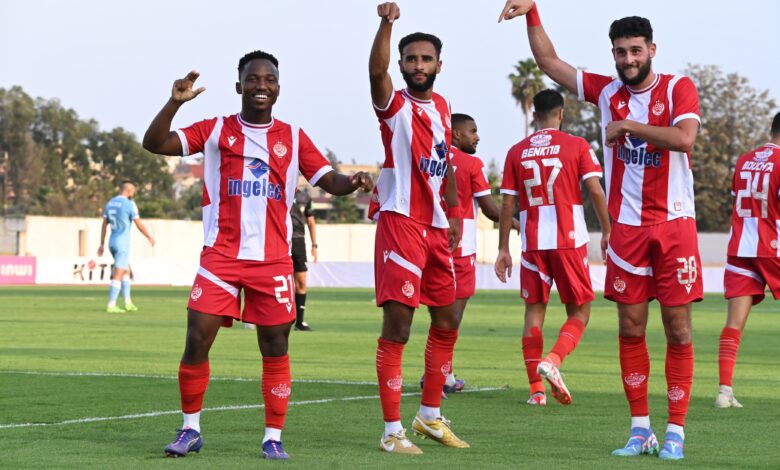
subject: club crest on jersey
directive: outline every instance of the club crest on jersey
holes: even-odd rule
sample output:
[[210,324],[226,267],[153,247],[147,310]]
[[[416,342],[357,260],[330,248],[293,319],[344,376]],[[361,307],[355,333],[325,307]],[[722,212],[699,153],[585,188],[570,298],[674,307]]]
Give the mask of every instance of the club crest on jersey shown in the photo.
[[656,102],[652,108],[652,113],[657,117],[662,115],[665,109],[665,107],[664,103],[660,101],[656,101]]
[[550,144],[552,140],[552,136],[549,134],[536,134],[530,138],[530,145],[534,147],[545,147]]
[[227,182],[228,196],[240,196],[245,198],[256,197],[264,197],[270,200],[280,201],[283,193],[283,186],[269,182],[267,176],[270,166],[259,158],[255,158],[246,166],[255,180],[247,179],[237,179],[229,177]]
[[275,155],[280,158],[284,157],[287,154],[288,150],[284,143],[280,141],[278,141],[273,147],[272,149]]
[[203,291],[202,290],[198,284],[195,284],[192,289],[190,297],[193,301],[197,301],[202,295]]
[[291,387],[284,383],[281,383],[276,386],[272,388],[271,393],[276,396],[280,398],[288,398],[291,393]]
[[615,277],[613,284],[613,287],[617,293],[623,293],[626,288],[626,282],[619,277]]
[[409,281],[405,281],[401,289],[402,294],[408,298],[412,298],[413,294],[414,296],[415,290],[414,285]]
[[668,391],[668,397],[670,401],[675,402],[682,400],[686,396],[685,391],[681,388],[677,386],[672,386]]
[[644,139],[628,134],[624,140],[624,145],[618,146],[617,159],[624,162],[626,165],[652,167],[658,168],[661,164],[661,152],[651,152],[647,150],[647,143]]
[[766,162],[773,153],[772,149],[768,149],[760,152],[756,152],[754,155],[753,160],[757,162]]

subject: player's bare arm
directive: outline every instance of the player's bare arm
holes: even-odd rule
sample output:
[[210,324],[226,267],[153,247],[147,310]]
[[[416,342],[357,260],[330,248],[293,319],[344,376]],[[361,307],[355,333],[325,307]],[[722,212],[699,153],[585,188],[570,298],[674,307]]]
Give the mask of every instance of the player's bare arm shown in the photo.
[[173,84],[170,98],[152,121],[144,136],[143,147],[151,152],[163,155],[178,156],[182,155],[183,150],[177,133],[170,130],[173,118],[182,104],[193,99],[205,90],[205,86],[193,90],[193,85],[199,76],[199,72],[192,70],[184,78],[176,80]]
[[393,93],[393,85],[388,70],[390,63],[390,44],[393,22],[400,17],[400,9],[395,2],[386,2],[377,6],[377,14],[381,18],[379,27],[372,46],[369,62],[369,76],[371,89],[372,101],[375,106],[382,109],[386,107]]
[[339,173],[335,171],[330,171],[319,179],[317,186],[334,195],[339,196],[350,194],[358,189],[367,192],[373,190],[373,181],[370,175],[366,172],[358,172],[350,176]]
[[316,221],[314,216],[310,216],[306,218],[306,221],[309,232],[311,243],[311,252],[312,258],[314,263],[317,263],[317,244],[316,225]]
[[[490,220],[497,223],[500,221],[500,210],[490,194],[476,198],[477,202],[483,214]],[[516,219],[512,218],[512,222],[511,229],[519,231],[520,227],[519,223]]]
[[573,66],[559,58],[551,41],[538,19],[535,3],[528,0],[507,0],[499,20],[509,20],[526,14],[535,15],[536,21],[529,21],[527,32],[533,56],[540,69],[555,82],[573,93],[577,94],[577,71]]
[[143,223],[142,222],[140,218],[134,220],[135,223],[139,230],[147,239],[152,247],[154,247],[155,243],[155,239],[150,235],[147,229]]
[[620,142],[625,135],[630,134],[641,138],[653,145],[660,148],[675,151],[690,153],[693,147],[699,127],[697,119],[685,119],[672,126],[653,126],[630,120],[614,121],[610,122],[605,129],[605,139],[608,147]]
[[597,218],[601,228],[602,236],[600,244],[602,260],[606,262],[606,252],[608,245],[611,232],[611,228],[606,201],[606,197],[598,177],[590,177],[583,182],[588,190],[593,203]]
[[102,256],[104,252],[104,242],[107,231],[107,227],[109,222],[107,218],[103,218],[103,221],[101,229],[100,241],[100,245],[97,252],[97,256]]
[[509,249],[509,235],[511,227],[515,221],[513,216],[517,201],[517,197],[509,194],[504,194],[503,196],[499,224],[499,246],[497,258],[494,267],[496,275],[501,282],[506,283],[507,279],[511,277],[512,263],[512,258]]

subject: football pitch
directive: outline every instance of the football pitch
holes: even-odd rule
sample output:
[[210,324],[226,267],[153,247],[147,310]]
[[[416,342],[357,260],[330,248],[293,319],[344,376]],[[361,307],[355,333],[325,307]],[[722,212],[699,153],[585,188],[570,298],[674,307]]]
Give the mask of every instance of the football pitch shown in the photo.
[[[472,299],[466,312],[454,358],[454,371],[466,381],[466,393],[451,394],[441,405],[456,434],[471,444],[471,449],[451,449],[412,437],[425,453],[420,456],[390,455],[377,450],[383,427],[375,380],[374,357],[381,316],[373,301],[373,291],[365,289],[309,289],[306,318],[316,331],[291,333],[290,345],[293,385],[283,442],[292,459],[283,463],[263,461],[260,455],[263,421],[259,380],[261,365],[255,333],[238,325],[221,331],[210,354],[212,377],[201,414],[204,449],[183,459],[164,459],[162,450],[181,423],[176,375],[185,335],[186,288],[135,288],[132,294],[140,312],[108,315],[104,311],[106,288],[93,287],[0,287],[0,468],[244,468],[280,465],[290,468],[656,468],[671,465],[649,456],[625,459],[610,456],[611,450],[626,443],[630,419],[620,380],[614,304],[598,299],[580,345],[562,366],[574,403],[565,409],[548,396],[548,407],[536,408],[526,405],[528,386],[521,353],[522,305],[516,292],[482,292]],[[780,313],[777,302],[767,300],[753,310],[742,340],[735,376],[735,393],[745,408],[718,410],[712,406],[718,384],[717,347],[727,305],[720,295],[711,295],[694,307],[695,377],[686,433],[686,459],[676,465],[700,468],[777,468],[780,464],[777,442],[780,419],[777,392],[780,387]],[[651,357],[650,396],[651,418],[659,440],[664,434],[667,416],[664,371],[665,344],[657,303],[653,303],[647,340]],[[408,429],[419,402],[419,387],[428,322],[427,312],[420,310],[404,355],[404,394],[401,417]],[[548,312],[545,330],[545,353],[549,350],[565,317],[564,310],[555,297]]]

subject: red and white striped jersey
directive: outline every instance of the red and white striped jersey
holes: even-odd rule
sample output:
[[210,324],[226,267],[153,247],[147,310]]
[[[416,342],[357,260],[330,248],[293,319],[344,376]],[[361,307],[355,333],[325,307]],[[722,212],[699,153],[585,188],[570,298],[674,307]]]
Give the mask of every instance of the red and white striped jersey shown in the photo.
[[478,208],[476,198],[491,194],[491,189],[484,170],[484,165],[481,159],[473,155],[468,154],[453,146],[450,160],[454,170],[457,184],[459,205],[462,211],[461,242],[452,257],[465,257],[476,253],[476,220]]
[[[606,189],[609,213],[614,221],[633,226],[653,225],[681,217],[695,217],[693,181],[689,154],[659,148],[631,134],[615,145],[609,148],[604,141],[604,167],[606,171]],[[578,71],[577,80],[579,99],[595,104],[600,108],[602,119],[602,138],[609,122],[627,119],[649,125],[663,127],[673,126],[684,119],[694,119],[700,122],[698,94],[694,84],[688,77],[662,74],[657,74],[654,82],[644,90],[632,91],[619,80],[610,77]]]
[[289,256],[292,230],[290,210],[294,197],[299,170],[313,186],[324,175],[332,170],[330,164],[302,130],[276,119],[263,126],[247,123],[237,115],[204,120],[177,131],[182,144],[183,156],[202,152],[204,159],[204,184],[202,201],[203,211],[204,244],[227,256],[245,260],[270,261]]
[[727,255],[732,256],[757,258],[771,258],[780,257],[780,146],[769,143],[743,155],[737,161],[732,183],[732,194],[734,198],[731,229]]
[[379,211],[393,211],[411,218],[420,223],[440,228],[449,228],[442,197],[445,186],[449,161],[449,148],[451,140],[451,114],[449,101],[434,92],[431,100],[425,101],[414,98],[405,90],[395,91],[385,109],[374,108],[379,120],[382,139],[385,151],[385,159],[376,184],[368,217],[376,220]]
[[519,197],[519,205],[522,244],[524,252],[542,250],[577,248],[590,241],[585,223],[580,182],[592,177],[602,177],[602,169],[593,150],[585,140],[555,129],[543,129],[514,145],[507,154],[500,193]]

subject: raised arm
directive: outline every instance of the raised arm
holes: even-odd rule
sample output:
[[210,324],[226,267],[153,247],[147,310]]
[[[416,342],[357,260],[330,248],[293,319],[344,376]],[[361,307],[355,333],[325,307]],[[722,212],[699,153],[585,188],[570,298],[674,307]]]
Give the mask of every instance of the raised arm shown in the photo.
[[388,70],[390,63],[390,42],[393,22],[400,17],[400,10],[397,4],[393,2],[388,2],[377,5],[377,12],[381,20],[371,50],[369,62],[369,73],[372,101],[375,106],[381,109],[385,108],[388,104],[393,92],[393,85]]
[[180,140],[176,132],[170,130],[173,118],[182,104],[193,99],[205,90],[205,86],[195,90],[191,87],[200,75],[195,71],[191,71],[182,79],[176,80],[172,87],[171,97],[151,122],[143,138],[143,147],[150,152],[163,155],[178,156],[182,155],[183,151]]
[[535,2],[531,0],[508,0],[500,17],[499,22],[504,19],[508,20],[522,15],[526,15],[528,37],[533,56],[540,69],[551,79],[571,92],[577,95],[577,70],[571,65],[559,58],[551,41],[543,28]]
[[611,226],[608,213],[605,194],[598,178],[594,176],[585,180],[584,184],[588,190],[593,203],[597,218],[598,218],[602,233],[602,238],[600,243],[602,260],[606,261],[606,253],[611,232]]

